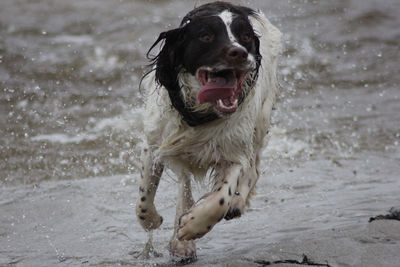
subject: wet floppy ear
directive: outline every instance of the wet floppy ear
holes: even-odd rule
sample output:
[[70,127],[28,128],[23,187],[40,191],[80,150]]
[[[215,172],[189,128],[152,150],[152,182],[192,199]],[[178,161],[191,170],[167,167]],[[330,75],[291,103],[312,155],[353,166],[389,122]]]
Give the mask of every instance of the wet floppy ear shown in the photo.
[[272,25],[262,12],[259,11],[254,14],[249,16],[252,25],[255,32],[258,37],[259,41],[259,50],[262,57],[261,66],[266,71],[260,72],[259,80],[265,80],[266,84],[269,84],[270,90],[273,92],[278,92],[279,86],[276,74],[278,57],[281,51],[281,33],[276,27]]
[[[271,61],[277,58],[281,51],[281,37],[282,35],[280,31],[273,25],[270,22],[260,10],[254,14],[249,16],[249,18],[253,26],[255,32],[259,39],[258,46],[259,46],[260,54],[263,56],[269,56]],[[261,42],[261,47],[260,45]]]
[[[158,38],[148,51],[147,56],[151,60],[153,65],[155,65],[156,73],[156,81],[167,88],[172,88],[177,82],[177,72],[178,72],[182,62],[182,51],[184,39],[184,28],[178,28],[172,30],[161,33]],[[150,52],[160,43],[162,43],[161,49],[159,54],[152,58],[149,56]]]
[[260,40],[258,35],[256,34],[255,33],[254,43],[256,54],[256,58],[257,66],[260,66],[262,57],[260,51]]

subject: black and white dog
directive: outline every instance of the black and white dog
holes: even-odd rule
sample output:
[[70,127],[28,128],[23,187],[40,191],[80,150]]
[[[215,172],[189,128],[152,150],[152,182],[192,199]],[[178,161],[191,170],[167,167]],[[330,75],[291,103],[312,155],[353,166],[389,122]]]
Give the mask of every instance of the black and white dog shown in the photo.
[[[278,88],[276,73],[281,35],[280,31],[269,22],[262,13],[249,8],[224,2],[216,2],[200,6],[188,13],[183,19],[180,27],[161,33],[149,52],[159,43],[163,43],[159,54],[153,58],[154,68],[143,80],[147,93],[147,101],[144,125],[146,138],[142,152],[142,177],[136,209],[138,219],[143,228],[148,231],[158,228],[163,220],[154,206],[154,198],[164,167],[171,169],[177,175],[179,182],[179,193],[176,211],[175,228],[169,248],[172,256],[179,260],[192,260],[196,258],[196,251],[194,239],[202,237],[212,229],[214,225],[224,218],[228,220],[242,216],[259,176],[260,153],[265,143],[265,137],[268,131],[271,110]],[[194,204],[191,191],[191,177],[200,179],[208,174],[213,178],[213,189]]]

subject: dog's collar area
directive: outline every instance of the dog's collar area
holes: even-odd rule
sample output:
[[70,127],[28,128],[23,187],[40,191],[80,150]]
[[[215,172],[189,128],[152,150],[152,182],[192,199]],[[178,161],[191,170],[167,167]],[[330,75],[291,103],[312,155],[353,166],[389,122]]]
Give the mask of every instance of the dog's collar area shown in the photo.
[[190,111],[190,110],[184,103],[180,95],[180,90],[168,90],[168,93],[173,107],[179,112],[182,117],[182,120],[186,122],[189,126],[193,127],[208,123],[220,118],[217,114],[213,113],[207,114],[201,114],[194,112]]

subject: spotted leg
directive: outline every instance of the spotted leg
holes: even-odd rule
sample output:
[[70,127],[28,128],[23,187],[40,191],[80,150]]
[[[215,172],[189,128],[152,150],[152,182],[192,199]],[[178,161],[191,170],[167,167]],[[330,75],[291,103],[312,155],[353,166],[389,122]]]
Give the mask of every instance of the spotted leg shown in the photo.
[[163,218],[159,214],[156,209],[154,205],[154,200],[156,192],[163,170],[163,166],[160,164],[153,164],[153,160],[151,151],[146,147],[142,151],[141,157],[142,163],[142,168],[141,172],[142,178],[141,183],[139,189],[139,196],[136,203],[136,214],[139,222],[144,229],[149,232],[149,239],[143,251],[140,255],[141,258],[149,258],[149,253],[152,252],[156,255],[158,254],[154,252],[151,242],[152,234],[152,230],[157,228],[163,223]]
[[222,179],[219,187],[204,196],[189,210],[184,214],[183,214],[179,220],[178,237],[179,240],[190,240],[202,237],[212,229],[214,225],[220,221],[226,214],[229,208],[232,198],[232,196],[236,189],[237,185],[237,181],[242,169],[241,165],[233,163],[225,163],[218,166],[217,174],[218,173],[217,179]]
[[196,248],[194,240],[178,240],[177,235],[179,224],[179,220],[180,216],[189,210],[193,206],[194,202],[192,195],[191,189],[191,185],[190,176],[187,174],[179,175],[179,189],[176,210],[176,214],[174,227],[174,231],[173,235],[169,244],[169,248],[170,254],[172,261],[178,263],[182,264],[186,264],[195,261],[197,257],[196,254]]
[[256,183],[257,183],[259,176],[258,165],[259,167],[259,158],[257,155],[257,159],[255,163],[253,161],[252,163],[247,171],[244,172],[238,180],[238,185],[233,197],[231,205],[227,213],[224,218],[228,220],[241,217],[244,212],[246,204],[248,204],[250,199],[251,193],[254,189]]
[[[238,181],[238,185],[234,195],[232,201],[231,205],[225,217],[226,221],[235,218],[239,218],[244,212],[245,206],[249,204],[250,199],[253,194],[255,186],[259,178],[259,174],[260,156],[262,148],[267,144],[269,138],[268,134],[269,116],[262,116],[257,119],[259,120],[258,124],[263,126],[261,127],[256,127],[254,130],[253,149],[254,153],[248,169],[244,171]],[[263,110],[262,114],[269,114],[271,106],[270,107],[269,103],[264,101],[263,104]]]

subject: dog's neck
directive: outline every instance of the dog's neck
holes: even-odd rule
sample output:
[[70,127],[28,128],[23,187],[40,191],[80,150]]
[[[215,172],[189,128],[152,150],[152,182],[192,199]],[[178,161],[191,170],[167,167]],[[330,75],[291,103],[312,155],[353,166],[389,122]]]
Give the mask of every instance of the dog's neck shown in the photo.
[[180,92],[180,88],[178,84],[176,83],[173,87],[175,88],[167,88],[168,92],[171,102],[172,106],[179,112],[182,117],[182,120],[186,122],[189,126],[193,127],[208,123],[220,118],[216,113],[213,113],[205,114],[191,111],[190,109],[191,108],[186,106],[181,96]]

